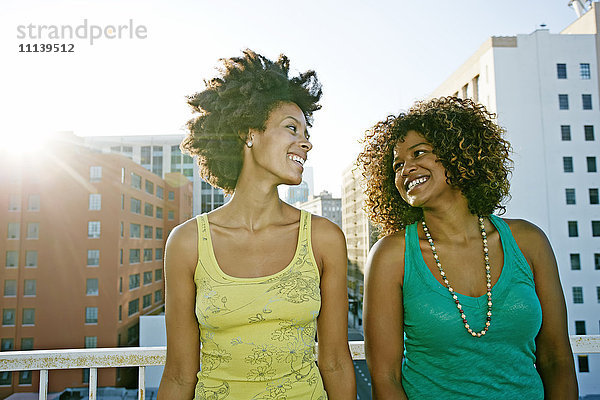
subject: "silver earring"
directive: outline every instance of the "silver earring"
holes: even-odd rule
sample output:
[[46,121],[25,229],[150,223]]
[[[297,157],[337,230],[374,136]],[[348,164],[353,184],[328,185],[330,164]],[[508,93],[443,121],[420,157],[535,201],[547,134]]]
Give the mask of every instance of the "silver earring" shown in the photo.
[[252,141],[248,141],[246,144],[248,148],[251,148],[253,146],[253,142]]

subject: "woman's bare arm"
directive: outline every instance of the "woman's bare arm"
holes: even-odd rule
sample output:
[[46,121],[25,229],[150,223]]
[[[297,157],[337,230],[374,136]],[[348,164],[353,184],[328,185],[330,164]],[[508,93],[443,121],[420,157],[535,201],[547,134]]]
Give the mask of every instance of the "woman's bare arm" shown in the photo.
[[520,220],[507,220],[515,239],[533,270],[536,292],[542,307],[542,325],[536,340],[536,367],[544,385],[545,399],[575,400],[579,398],[573,356],[567,332],[567,315],[563,292],[560,282],[556,260],[550,244],[545,234],[536,226],[526,221]]
[[200,348],[198,323],[195,317],[195,294],[194,273],[198,257],[196,220],[190,220],[174,229],[167,240],[165,255],[165,281],[166,289],[165,298],[166,310],[165,314],[167,334],[167,355],[165,367],[159,389],[158,400],[171,400],[193,399],[199,365],[199,352]]
[[403,310],[402,287],[404,272],[404,234],[398,234],[383,238],[374,245],[370,252],[366,268],[364,310],[365,348],[367,364],[372,378],[372,396],[374,400],[385,400],[408,399],[401,384],[401,370],[403,354]]
[[321,308],[317,323],[318,339],[319,343],[318,362],[319,368],[329,399],[334,400],[341,399],[356,400],[356,388],[354,368],[348,344],[347,326],[348,322],[347,279],[347,253],[344,235],[337,225],[324,218],[312,217],[312,242],[316,260],[320,264],[322,273],[321,280]]

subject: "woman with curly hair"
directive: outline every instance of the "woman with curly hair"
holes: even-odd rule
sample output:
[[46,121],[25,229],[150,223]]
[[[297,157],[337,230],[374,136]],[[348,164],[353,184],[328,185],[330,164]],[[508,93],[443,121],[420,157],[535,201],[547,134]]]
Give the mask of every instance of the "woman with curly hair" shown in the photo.
[[[354,371],[347,340],[346,250],[344,235],[334,223],[283,203],[278,196],[278,184],[296,185],[301,183],[303,166],[312,147],[307,130],[321,95],[321,87],[313,70],[290,78],[288,59],[282,55],[276,63],[247,49],[242,57],[226,59],[220,76],[208,81],[206,89],[190,97],[188,102],[199,115],[188,123],[189,134],[182,143],[182,149],[198,157],[201,174],[206,181],[232,195],[230,202],[207,214],[203,214],[176,227],[168,237],[165,254],[167,357],[159,392],[160,400],[177,399],[356,399]],[[318,367],[315,362],[315,337],[318,333]]]
[[577,399],[577,386],[572,353],[567,334],[566,309],[556,263],[550,244],[542,231],[528,221],[503,219],[492,214],[504,208],[501,204],[509,193],[510,145],[502,138],[503,131],[492,121],[493,115],[472,101],[448,97],[417,103],[408,112],[379,123],[366,134],[365,147],[358,160],[366,180],[367,209],[372,220],[381,226],[383,237],[372,247],[367,264],[364,310],[366,358],[372,378],[373,399]]

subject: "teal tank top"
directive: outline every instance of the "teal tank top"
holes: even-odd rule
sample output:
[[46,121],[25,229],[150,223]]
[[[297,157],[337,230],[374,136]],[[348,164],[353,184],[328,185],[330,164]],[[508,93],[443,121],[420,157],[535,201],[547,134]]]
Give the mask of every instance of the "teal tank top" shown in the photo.
[[[500,218],[490,214],[489,218],[499,232],[504,256],[504,264],[499,279],[492,289],[493,308],[492,323],[486,335],[480,338],[473,338],[466,330],[457,312],[455,303],[445,286],[438,282],[424,262],[420,249],[416,223],[406,227],[405,235],[405,267],[403,289],[404,315],[404,357],[402,367],[402,385],[409,399],[425,400],[430,399],[525,399],[532,400],[545,398],[542,381],[535,367],[535,340],[542,323],[541,306],[536,294],[533,276],[531,269],[517,245],[507,224]],[[460,303],[475,327],[484,324],[487,310],[487,294],[476,298],[457,293]]]

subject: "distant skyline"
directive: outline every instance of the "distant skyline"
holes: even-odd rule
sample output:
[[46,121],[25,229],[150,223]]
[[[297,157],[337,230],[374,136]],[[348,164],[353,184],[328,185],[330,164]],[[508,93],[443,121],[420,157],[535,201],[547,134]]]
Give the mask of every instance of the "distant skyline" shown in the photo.
[[[340,196],[342,170],[352,163],[360,149],[358,142],[365,130],[388,115],[408,108],[416,100],[426,97],[491,36],[508,36],[531,33],[543,24],[553,33],[558,33],[577,18],[566,0],[543,0],[489,2],[477,1],[450,2],[439,0],[424,2],[379,1],[369,3],[353,0],[342,3],[327,0],[292,3],[272,0],[247,2],[241,0],[216,2],[184,0],[165,1],[67,0],[63,1],[3,0],[0,4],[0,50],[3,60],[0,82],[0,146],[6,146],[10,137],[24,138],[27,144],[38,140],[35,136],[68,129],[80,136],[103,135],[184,134],[185,122],[192,117],[184,97],[204,88],[203,80],[216,76],[219,58],[240,55],[242,49],[251,48],[272,59],[283,52],[290,58],[293,72],[315,69],[323,85],[322,110],[316,113],[311,134],[314,148],[309,154],[309,165],[313,167],[315,194],[325,190]],[[84,39],[24,39],[18,26],[81,26],[87,20],[88,37]],[[19,44],[74,44],[74,53],[19,53]],[[106,30],[90,45],[91,24]],[[128,25],[119,40],[109,26]],[[139,26],[143,37],[126,35]],[[43,28],[47,38],[50,28]]]

